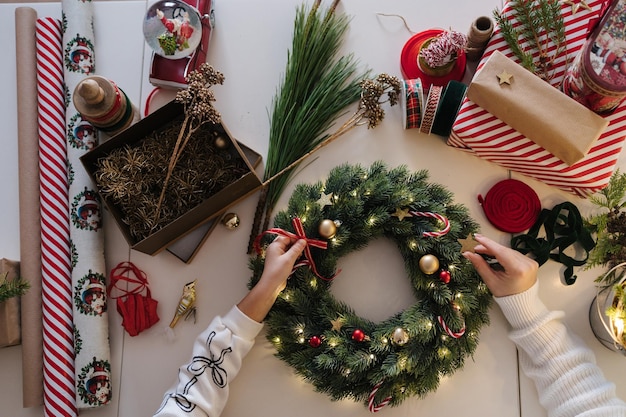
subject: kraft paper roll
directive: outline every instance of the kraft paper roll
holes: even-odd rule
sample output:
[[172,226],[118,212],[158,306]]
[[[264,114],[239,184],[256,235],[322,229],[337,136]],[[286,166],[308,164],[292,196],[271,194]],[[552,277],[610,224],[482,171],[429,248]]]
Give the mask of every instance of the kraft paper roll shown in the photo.
[[[608,121],[585,107],[527,70],[498,51],[495,51],[474,77],[467,92],[467,97],[472,101],[568,165],[576,163],[586,155],[608,125]],[[509,83],[501,82],[499,76],[505,73],[511,75]]]
[[20,223],[20,257],[22,278],[30,283],[30,290],[22,297],[21,304],[23,395],[23,407],[29,407],[43,405],[43,359],[41,271],[41,239],[39,189],[38,148],[36,50],[35,27],[37,14],[34,9],[26,7],[17,7],[15,11],[17,86],[18,142],[18,162]]

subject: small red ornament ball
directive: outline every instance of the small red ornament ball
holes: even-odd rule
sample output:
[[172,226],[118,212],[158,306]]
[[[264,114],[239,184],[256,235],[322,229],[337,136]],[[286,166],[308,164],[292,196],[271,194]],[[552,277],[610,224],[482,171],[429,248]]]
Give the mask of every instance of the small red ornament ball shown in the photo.
[[365,334],[362,330],[358,329],[357,329],[353,331],[351,336],[352,340],[359,342],[362,342],[364,339],[365,341]]
[[309,340],[309,342],[308,342],[311,347],[316,348],[320,347],[322,342],[320,337],[318,336],[312,336]]
[[441,272],[440,270],[439,276],[440,280],[445,284],[448,284],[450,281],[451,277],[450,272],[446,270],[442,270]]

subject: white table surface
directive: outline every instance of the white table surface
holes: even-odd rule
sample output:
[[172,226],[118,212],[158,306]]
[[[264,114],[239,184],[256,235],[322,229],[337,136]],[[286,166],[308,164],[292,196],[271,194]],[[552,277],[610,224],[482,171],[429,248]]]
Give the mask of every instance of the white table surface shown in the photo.
[[[257,198],[255,194],[231,208],[241,217],[241,225],[233,232],[219,225],[190,264],[185,264],[166,251],[153,257],[130,250],[108,212],[105,216],[107,269],[129,259],[147,273],[154,299],[158,300],[161,323],[133,339],[121,329],[121,319],[111,304],[109,309],[114,397],[110,406],[84,411],[80,415],[129,417],[151,415],[160,404],[163,393],[175,379],[178,366],[188,360],[193,339],[215,315],[224,313],[245,294],[249,275],[246,248]],[[268,150],[269,107],[284,69],[298,0],[215,0],[216,25],[207,60],[226,75],[226,84],[215,88],[218,109],[234,137],[265,156]],[[320,151],[289,185],[277,207],[283,209],[296,183],[317,181],[325,178],[331,168],[344,163],[368,165],[377,160],[384,160],[390,167],[406,164],[411,170],[429,169],[431,181],[443,184],[455,194],[455,200],[468,206],[484,233],[506,244],[511,237],[491,227],[477,202],[477,195],[486,193],[493,184],[512,175],[507,170],[445,145],[443,138],[402,130],[400,107],[387,109],[387,118],[376,130],[357,129]],[[423,399],[413,398],[394,408],[386,408],[380,413],[389,416],[545,416],[532,383],[519,372],[516,349],[507,337],[507,324],[497,307],[492,308],[490,326],[483,329],[478,350],[455,375],[442,380],[439,390]],[[342,0],[339,10],[353,16],[345,47],[376,73],[384,72],[401,77],[399,62],[401,48],[411,35],[399,18],[380,16],[376,13],[403,15],[413,32],[440,27],[466,32],[473,20],[501,5],[499,0],[441,0],[431,3],[406,0]],[[261,332],[238,377],[231,383],[231,398],[222,416],[270,415],[275,416],[363,416],[371,414],[363,405],[347,401],[333,402],[296,376],[291,368],[273,356],[273,350]],[[141,109],[152,88],[147,80],[150,55],[142,38],[141,25],[146,1],[95,1],[96,72],[116,82]],[[401,257],[388,241],[374,241],[365,249],[341,259],[342,277],[333,286],[333,293],[367,318],[381,320],[413,303]],[[3,202],[0,220],[0,257],[19,259],[17,156],[14,15],[15,3],[0,4],[5,64],[0,67],[0,76],[6,81],[0,85],[2,133],[0,137],[0,193]],[[540,269],[541,294],[548,307],[566,311],[566,322],[592,347],[606,376],[617,384],[618,394],[626,399],[626,359],[597,343],[589,327],[588,310],[595,292],[593,280],[602,270],[580,271],[577,284],[566,287],[559,280],[560,264],[549,262]],[[0,349],[0,415],[26,417],[43,415],[42,407],[21,408],[21,347]],[[176,327],[177,340],[170,344],[162,333],[175,309],[183,284],[198,278],[198,323],[182,322]],[[547,209],[565,200],[573,201],[586,216],[592,208],[589,202],[513,173],[536,190]],[[37,9],[40,16],[60,16],[60,3],[23,3]],[[388,277],[382,285],[380,277]]]

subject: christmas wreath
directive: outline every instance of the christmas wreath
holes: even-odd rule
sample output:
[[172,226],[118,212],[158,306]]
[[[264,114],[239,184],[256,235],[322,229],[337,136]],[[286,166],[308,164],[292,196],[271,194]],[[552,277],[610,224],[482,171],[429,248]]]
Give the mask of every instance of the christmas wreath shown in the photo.
[[[295,235],[308,241],[303,257],[297,264],[286,287],[266,318],[267,338],[276,348],[278,357],[290,365],[319,391],[326,393],[334,400],[348,398],[367,404],[371,411],[377,411],[387,404],[398,405],[409,396],[422,396],[436,389],[441,377],[453,373],[476,348],[480,328],[487,323],[491,296],[472,266],[462,255],[460,242],[478,229],[465,207],[452,201],[452,194],[443,186],[427,182],[427,170],[411,174],[405,166],[389,169],[380,161],[365,169],[360,166],[344,165],[334,168],[324,183],[298,184],[288,204],[288,209],[276,215],[275,226],[258,237],[255,243],[258,255],[249,261],[253,274],[250,287],[259,280],[264,264],[263,248],[275,234]],[[341,278],[335,267],[341,257],[366,246],[368,242],[379,237],[389,238],[401,251],[416,300],[412,306],[377,324],[360,317],[347,305],[335,299],[330,291],[333,280]]]

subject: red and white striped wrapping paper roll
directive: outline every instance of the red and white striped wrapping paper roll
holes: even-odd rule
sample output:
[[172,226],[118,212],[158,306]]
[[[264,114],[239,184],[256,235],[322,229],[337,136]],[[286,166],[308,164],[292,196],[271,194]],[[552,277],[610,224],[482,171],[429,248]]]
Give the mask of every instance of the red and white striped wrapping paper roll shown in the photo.
[[[626,136],[626,103],[622,103],[612,114],[605,116],[609,122],[609,126],[583,159],[573,165],[569,166],[489,113],[466,98],[455,121],[452,132],[448,140],[448,145],[472,152],[477,156],[550,185],[582,197],[586,197],[605,187],[614,170]],[[555,86],[559,85],[563,78],[567,67],[582,48],[589,32],[590,22],[597,22],[606,0],[592,0],[588,2],[591,11],[579,7],[574,15],[570,6],[562,4],[562,13],[566,29],[567,47],[567,56],[563,56],[555,62],[554,75],[550,83]],[[482,67],[490,55],[497,50],[519,63],[497,28],[487,47],[478,68]],[[503,12],[507,12],[511,7],[506,3]]]
[[61,21],[51,18],[39,18],[36,23],[37,75],[40,171],[42,280],[44,364],[44,415],[49,416],[77,416],[75,392],[71,265],[69,219],[69,193],[65,128],[65,110],[63,80],[63,60]]

